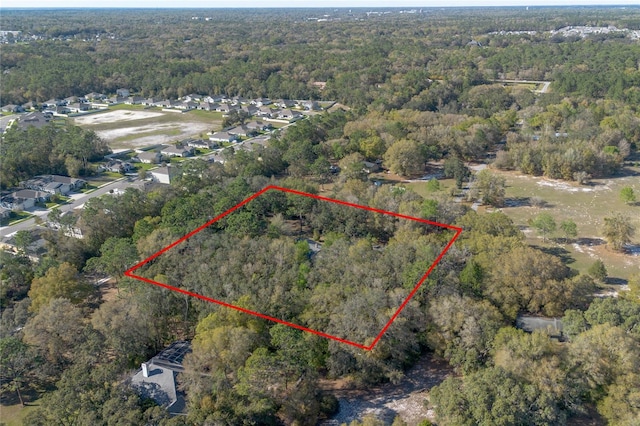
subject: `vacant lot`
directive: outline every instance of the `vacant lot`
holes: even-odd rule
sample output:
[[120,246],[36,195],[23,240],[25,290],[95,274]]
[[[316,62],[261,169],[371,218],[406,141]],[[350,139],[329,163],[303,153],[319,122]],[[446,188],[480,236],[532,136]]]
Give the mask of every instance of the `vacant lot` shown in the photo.
[[[640,258],[637,251],[625,253],[617,253],[608,249],[602,236],[603,219],[617,212],[630,217],[637,230],[634,244],[640,244],[640,206],[622,203],[619,194],[622,187],[631,186],[636,193],[640,192],[640,169],[626,168],[624,174],[619,177],[593,180],[589,185],[581,186],[571,182],[551,180],[539,177],[526,176],[515,172],[499,173],[507,179],[506,198],[506,206],[501,210],[513,219],[517,225],[521,226],[528,238],[530,243],[545,247],[566,256],[572,267],[584,271],[597,259],[601,259],[607,267],[610,277],[626,280],[633,274],[640,272]],[[563,240],[561,231],[557,231],[552,237],[558,237],[544,243],[541,237],[527,225],[529,220],[542,212],[548,212],[553,216],[558,224],[564,220],[571,219],[577,224],[578,238],[567,243]],[[546,204],[542,207],[535,207],[530,204],[533,197],[540,197]]]
[[102,138],[108,142],[110,147],[114,149],[123,148],[137,148],[151,145],[175,142],[177,140],[198,136],[211,130],[219,130],[221,123],[221,113],[210,113],[202,111],[191,111],[186,113],[170,112],[162,112],[158,109],[152,110],[145,110],[140,107],[130,106],[119,106],[120,108],[75,118],[75,123],[80,126],[94,131]]

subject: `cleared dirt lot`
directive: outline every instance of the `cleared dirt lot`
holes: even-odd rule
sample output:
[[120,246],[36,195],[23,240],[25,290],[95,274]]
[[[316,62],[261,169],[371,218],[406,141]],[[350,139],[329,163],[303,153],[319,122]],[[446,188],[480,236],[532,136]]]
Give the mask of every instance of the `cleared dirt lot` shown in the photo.
[[120,149],[124,148],[133,149],[151,145],[172,143],[179,140],[200,135],[209,131],[219,129],[221,122],[221,118],[219,114],[200,111],[193,111],[185,113],[169,112],[162,112],[158,110],[149,111],[130,106],[119,106],[116,109],[75,118],[75,123],[80,126],[94,131],[107,142],[112,149]]
[[163,113],[157,112],[142,111],[120,110],[115,110],[102,113],[96,113],[75,118],[76,124],[80,126],[89,125],[93,125],[109,123],[130,121],[150,118],[164,115]]

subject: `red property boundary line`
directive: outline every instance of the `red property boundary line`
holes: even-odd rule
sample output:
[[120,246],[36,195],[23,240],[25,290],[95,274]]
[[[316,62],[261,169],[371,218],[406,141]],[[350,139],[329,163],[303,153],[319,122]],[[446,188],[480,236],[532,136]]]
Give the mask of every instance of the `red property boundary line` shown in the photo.
[[[372,350],[405,307],[462,232],[462,228],[445,224],[361,205],[286,188],[273,185],[269,185],[238,204],[199,227],[127,270],[124,275],[138,280],[213,303],[242,312],[308,332],[365,350]],[[174,247],[263,194],[270,190],[274,190],[298,195],[369,211],[441,227],[455,231],[455,235],[449,242],[424,274],[370,345],[365,345],[273,317],[219,300],[211,298],[134,274],[135,271]]]

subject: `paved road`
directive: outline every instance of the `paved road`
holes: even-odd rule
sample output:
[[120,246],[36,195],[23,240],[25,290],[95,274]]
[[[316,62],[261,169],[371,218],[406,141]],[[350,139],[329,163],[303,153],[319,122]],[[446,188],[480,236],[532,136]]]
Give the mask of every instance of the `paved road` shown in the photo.
[[542,93],[547,93],[549,89],[551,82],[549,81],[527,80],[502,79],[493,79],[495,80],[490,80],[499,83],[517,83],[530,84],[528,83],[535,84],[541,84],[543,85],[541,89],[539,90],[535,90],[535,92]]
[[[123,178],[116,181],[109,183],[90,193],[86,193],[72,194],[70,202],[59,207],[62,212],[68,211],[79,207],[91,198],[103,195],[112,190],[120,189],[123,190],[131,185],[127,178]],[[18,231],[30,229],[35,226],[35,218],[31,218],[27,220],[10,226],[0,227],[0,238],[3,238]],[[34,211],[29,212],[39,217],[41,217],[44,221],[50,210],[44,209],[38,209]]]

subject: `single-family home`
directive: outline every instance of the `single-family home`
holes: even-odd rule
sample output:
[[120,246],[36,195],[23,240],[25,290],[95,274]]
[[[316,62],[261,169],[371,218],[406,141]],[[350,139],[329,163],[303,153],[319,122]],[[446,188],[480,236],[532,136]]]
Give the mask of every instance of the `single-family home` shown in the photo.
[[235,96],[231,99],[231,103],[234,105],[242,105],[250,103],[248,102],[250,101],[241,96]]
[[121,174],[133,172],[135,169],[131,163],[117,159],[112,159],[104,166],[103,166],[105,170],[116,173],[121,173]]
[[209,149],[214,145],[210,142],[205,141],[201,139],[187,139],[189,140],[182,141],[182,144],[195,149]]
[[251,104],[259,107],[268,105],[272,104],[272,101],[268,98],[256,98],[258,99],[254,99],[250,102]]
[[141,102],[142,105],[149,106],[155,106],[156,103],[162,100],[160,97],[148,97],[150,98],[143,99]]
[[37,191],[29,189],[22,189],[0,198],[0,206],[4,207],[8,209],[20,211],[32,208],[38,203],[48,201],[52,195],[41,191]]
[[363,164],[363,171],[366,173],[375,173],[380,171],[381,169],[380,165],[376,162],[372,162],[364,161]]
[[11,104],[7,104],[9,105],[6,105],[1,108],[2,112],[18,113],[24,111],[24,107],[19,105]]
[[77,113],[87,111],[90,109],[90,104],[86,103],[74,103],[70,104],[66,107],[69,112],[73,113]]
[[116,94],[118,97],[127,98],[130,96],[130,92],[129,89],[121,88],[116,90]]
[[278,111],[277,117],[280,119],[286,120],[293,121],[302,117],[302,113],[289,109],[285,109]]
[[189,157],[194,155],[195,148],[188,146],[182,146],[178,147],[174,146],[169,146],[162,149],[161,152],[162,155],[166,155],[170,157]]
[[162,155],[160,152],[154,151],[145,151],[147,152],[142,152],[137,155],[138,160],[139,159],[141,163],[152,164],[159,164],[162,160]]
[[170,100],[161,100],[154,103],[154,106],[165,108],[171,108],[174,106],[174,102]]
[[217,132],[215,133],[214,133],[209,136],[209,140],[215,142],[231,142],[236,140],[239,138],[235,135],[227,132]]
[[141,104],[144,99],[143,97],[139,96],[128,96],[124,102],[126,104],[132,105],[136,105]]
[[108,101],[109,104],[119,104],[124,103],[127,99],[127,97],[118,96],[114,96],[108,99]]
[[261,106],[255,115],[258,116],[268,118],[272,118],[277,111],[265,106]]
[[257,107],[254,105],[246,105],[248,106],[243,106],[242,105],[241,110],[245,112],[250,116],[257,115],[255,114],[259,111],[259,107]]
[[194,101],[185,101],[175,104],[175,108],[183,110],[191,110],[197,108],[198,104]]
[[279,99],[275,101],[274,100],[273,104],[278,107],[281,108],[290,108],[294,106],[295,106],[295,102],[291,100],[283,99]]
[[253,121],[246,123],[243,125],[249,129],[260,131],[267,131],[273,128],[273,127],[270,123],[259,121]]
[[192,101],[193,102],[197,102],[202,100],[202,95],[194,94],[190,94],[183,97],[182,100],[186,102]]
[[33,101],[30,101],[22,105],[23,109],[23,111],[26,110],[32,110],[36,108],[37,107],[37,103]]
[[211,95],[203,98],[203,101],[209,103],[214,104],[212,103],[217,103],[221,101],[222,101],[223,97],[222,95]]
[[304,109],[307,110],[319,110],[320,108],[319,104],[315,101],[309,100],[303,100],[305,101],[300,101],[298,105]]
[[160,167],[156,169],[152,170],[148,172],[152,179],[156,182],[164,184],[170,184],[177,174],[177,171],[175,167],[171,167],[171,165],[167,165],[169,166]]
[[216,111],[216,109],[218,106],[218,104],[216,103],[204,102],[200,102],[197,108],[201,110],[208,111]]
[[251,129],[246,126],[242,125],[227,129],[228,134],[236,135],[240,137],[249,137],[254,136],[258,134],[258,130],[254,129]]
[[166,409],[170,414],[177,415],[182,415],[186,414],[186,408],[185,395],[180,391],[176,385],[176,378],[179,373],[184,371],[183,362],[185,355],[191,352],[191,344],[187,341],[178,341],[173,343],[168,347],[148,361],[142,364],[140,369],[130,380],[130,385],[142,398],[154,400],[160,406]]
[[51,114],[45,114],[37,111],[35,112],[31,112],[21,116],[20,117],[17,122],[19,128],[24,130],[31,126],[38,128],[40,128],[47,125],[51,118]]
[[237,106],[233,106],[229,104],[223,103],[221,105],[220,103],[216,109],[217,112],[222,112],[223,114],[227,114],[234,110],[237,110],[238,108]]
[[63,105],[63,101],[59,99],[53,98],[43,103],[42,102],[42,106],[46,108],[55,108],[55,107]]
[[85,95],[85,99],[89,100],[90,101],[101,101],[107,98],[106,97],[104,94],[103,94],[95,92],[91,92],[91,93]]
[[19,187],[44,192],[51,194],[59,194],[64,195],[82,188],[86,185],[86,181],[81,179],[58,175],[41,175],[25,181],[20,182]]
[[79,98],[76,96],[69,96],[71,97],[64,98],[63,101],[65,105],[81,102],[80,98]]

